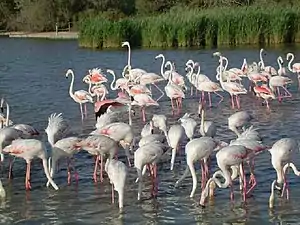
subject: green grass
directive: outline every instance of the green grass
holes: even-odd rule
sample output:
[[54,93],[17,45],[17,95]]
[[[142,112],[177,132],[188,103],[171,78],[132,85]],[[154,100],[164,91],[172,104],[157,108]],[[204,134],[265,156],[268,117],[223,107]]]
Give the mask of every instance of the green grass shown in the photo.
[[80,32],[79,39],[80,46],[84,47],[99,48],[119,48],[122,41],[129,41],[132,47],[183,47],[229,45],[262,44],[275,44],[300,42],[300,7],[277,6],[259,7],[252,6],[248,7],[215,8],[203,10],[179,9],[166,13],[150,17],[142,17],[128,18],[117,21],[110,21],[100,16],[89,17],[81,18],[79,29]]

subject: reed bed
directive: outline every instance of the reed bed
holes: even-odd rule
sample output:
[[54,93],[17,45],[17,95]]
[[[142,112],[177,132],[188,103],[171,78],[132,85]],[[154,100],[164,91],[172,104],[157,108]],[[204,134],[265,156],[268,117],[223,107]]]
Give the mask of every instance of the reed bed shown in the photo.
[[192,10],[182,9],[150,17],[142,17],[128,18],[117,21],[110,21],[100,16],[89,17],[81,18],[80,27],[79,43],[81,47],[102,48],[116,48],[120,47],[122,41],[128,40],[132,47],[181,47],[231,45],[260,44],[268,44],[293,43],[300,42],[300,7],[282,7],[278,6],[258,7],[253,6],[249,7],[223,8],[218,8],[203,10],[198,9]]

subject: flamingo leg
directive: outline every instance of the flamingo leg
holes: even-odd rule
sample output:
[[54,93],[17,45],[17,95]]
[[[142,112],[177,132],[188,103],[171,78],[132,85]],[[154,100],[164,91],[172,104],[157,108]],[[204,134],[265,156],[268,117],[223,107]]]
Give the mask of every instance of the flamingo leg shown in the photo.
[[111,187],[111,199],[112,197],[111,201],[112,199],[112,204],[114,204],[114,198],[115,200],[114,193],[114,184],[112,184]]
[[157,166],[158,165],[154,164],[154,173],[155,187],[155,193],[157,196],[158,192],[158,186],[157,171]]
[[278,100],[281,104],[282,98],[279,87],[277,87],[278,99]]
[[190,88],[191,90],[190,96],[193,96],[193,87],[192,84]]
[[233,110],[235,107],[234,101],[234,97],[235,96],[231,95],[231,106]]
[[178,98],[174,101],[176,101],[177,109],[177,113],[179,116],[180,112],[180,108],[179,99]]
[[[160,91],[161,95],[156,101],[158,102],[165,94],[155,83],[152,84]],[[151,86],[150,85],[150,87],[151,87]]]
[[103,180],[103,155],[101,155],[100,158],[100,181],[102,184]]
[[76,183],[78,183],[79,177],[79,175],[75,167],[75,165],[73,165],[73,158],[71,158],[72,159],[69,159],[70,165],[73,169],[74,171],[74,177],[76,181]]
[[209,107],[212,107],[211,95],[209,91],[208,93],[209,105]]
[[243,181],[243,200],[245,203],[246,199],[246,193],[247,187],[246,176],[245,174],[243,162],[242,162],[240,166],[241,170],[242,177]]
[[84,117],[82,105],[80,102],[80,109],[82,121],[83,121]]
[[289,197],[289,192],[288,185],[286,177],[286,174],[283,175],[284,180],[283,189],[281,195],[282,198],[284,195],[285,190],[286,192],[286,197],[288,201]]
[[143,122],[146,122],[145,107],[146,106],[142,106],[141,108],[142,114],[142,118]]
[[214,92],[216,95],[220,97],[220,101],[218,102],[218,106],[224,99],[224,97],[216,92]]
[[87,104],[85,102],[84,107],[84,112],[85,110],[84,114],[85,112],[85,116],[87,119]]
[[240,109],[240,103],[239,96],[238,95],[234,96],[236,97],[236,100],[237,108]]
[[282,86],[282,87],[284,90],[286,94],[287,95],[283,97],[288,98],[292,97],[292,94],[288,91],[286,87]]
[[67,180],[69,186],[71,183],[71,176],[70,165],[70,161],[71,160],[67,159],[67,177],[68,175]]
[[12,177],[12,172],[13,164],[15,160],[15,158],[12,160],[10,156],[9,161],[9,172],[8,179],[10,180]]
[[298,80],[298,90],[300,90],[300,73],[298,71],[297,75],[298,74],[297,76]]
[[27,163],[26,175],[25,180],[25,186],[26,190],[30,190],[31,188],[30,179],[30,175],[31,163],[29,160]]
[[171,100],[172,112],[176,111],[175,110],[173,102],[173,101],[172,97]]
[[201,171],[201,189],[204,190],[205,184],[204,185],[205,181],[205,169],[203,163],[202,159],[201,161],[200,159]]
[[97,173],[99,161],[99,156],[95,156],[95,165],[93,177],[95,183],[97,183]]

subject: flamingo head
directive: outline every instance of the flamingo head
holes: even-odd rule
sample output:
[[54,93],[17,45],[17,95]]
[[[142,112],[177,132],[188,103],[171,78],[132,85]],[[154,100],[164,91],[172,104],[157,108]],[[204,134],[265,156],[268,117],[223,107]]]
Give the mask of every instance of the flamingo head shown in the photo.
[[72,74],[73,74],[73,70],[72,69],[68,69],[65,76],[66,76],[67,79],[69,75]]
[[212,54],[214,55],[212,56],[216,56],[221,57],[222,56],[221,52],[216,52]]
[[163,54],[160,54],[156,56],[155,59],[156,59],[164,57]]
[[290,60],[288,59],[294,55],[291,53],[287,53],[286,58],[286,60]]
[[123,42],[122,43],[122,47],[126,46],[130,46],[129,42],[127,41]]

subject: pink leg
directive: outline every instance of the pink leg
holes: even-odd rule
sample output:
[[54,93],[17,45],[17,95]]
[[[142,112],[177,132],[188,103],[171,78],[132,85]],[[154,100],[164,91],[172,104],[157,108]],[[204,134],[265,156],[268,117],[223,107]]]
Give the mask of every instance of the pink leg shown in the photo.
[[298,79],[298,90],[300,90],[300,74],[298,73],[297,72],[298,76],[297,75]]
[[216,92],[214,92],[216,95],[220,97],[220,102],[219,100],[218,105],[223,101],[224,97]]
[[288,91],[286,87],[282,86],[282,87],[284,90],[286,94],[286,96],[284,97],[288,98],[292,97],[292,94]]
[[84,117],[82,106],[82,104],[80,104],[80,109],[82,121],[83,121]]
[[240,103],[239,96],[237,94],[236,97],[237,108],[240,109]]
[[28,162],[27,164],[26,175],[25,182],[25,186],[26,190],[30,190],[31,188],[30,180],[30,176],[31,162]]
[[279,87],[277,87],[278,99],[279,102],[283,101],[282,100],[282,98]]
[[231,105],[233,110],[235,107],[234,101],[234,97],[235,96],[231,95]]
[[67,159],[67,175],[68,177],[67,180],[69,186],[71,183],[71,176],[70,165],[70,161],[71,160]]
[[176,101],[177,109],[177,115],[181,114],[180,113],[180,109],[179,100],[178,98],[174,101]]
[[193,96],[193,86],[191,84],[191,94],[189,95]]
[[9,159],[9,172],[8,179],[10,180],[12,177],[12,171],[13,161],[10,157]]
[[100,158],[100,182],[103,182],[103,155],[101,155]]
[[233,203],[234,200],[234,192],[233,188],[232,181],[230,181],[230,198]]
[[87,117],[87,104],[85,102],[84,106],[85,114],[86,119]]
[[171,100],[172,112],[176,111],[175,110],[173,102],[173,101],[172,97]]
[[286,174],[284,174],[284,181],[283,188],[281,196],[282,198],[284,195],[285,190],[286,192],[286,197],[288,201],[289,197],[289,193],[288,184],[286,178]]
[[242,174],[243,178],[242,176],[243,180],[243,200],[245,203],[246,199],[246,193],[247,187],[246,176],[244,171],[244,167],[243,162],[241,166],[242,168]]
[[266,101],[266,105],[268,110],[270,110],[269,104],[267,99]]
[[208,92],[209,106],[210,107],[212,107],[211,96],[210,92]]
[[145,110],[145,106],[143,106],[141,107],[142,115],[142,121],[145,122],[146,122]]
[[99,156],[95,156],[95,164],[93,178],[94,178],[94,182],[97,183],[97,173],[99,161]]

